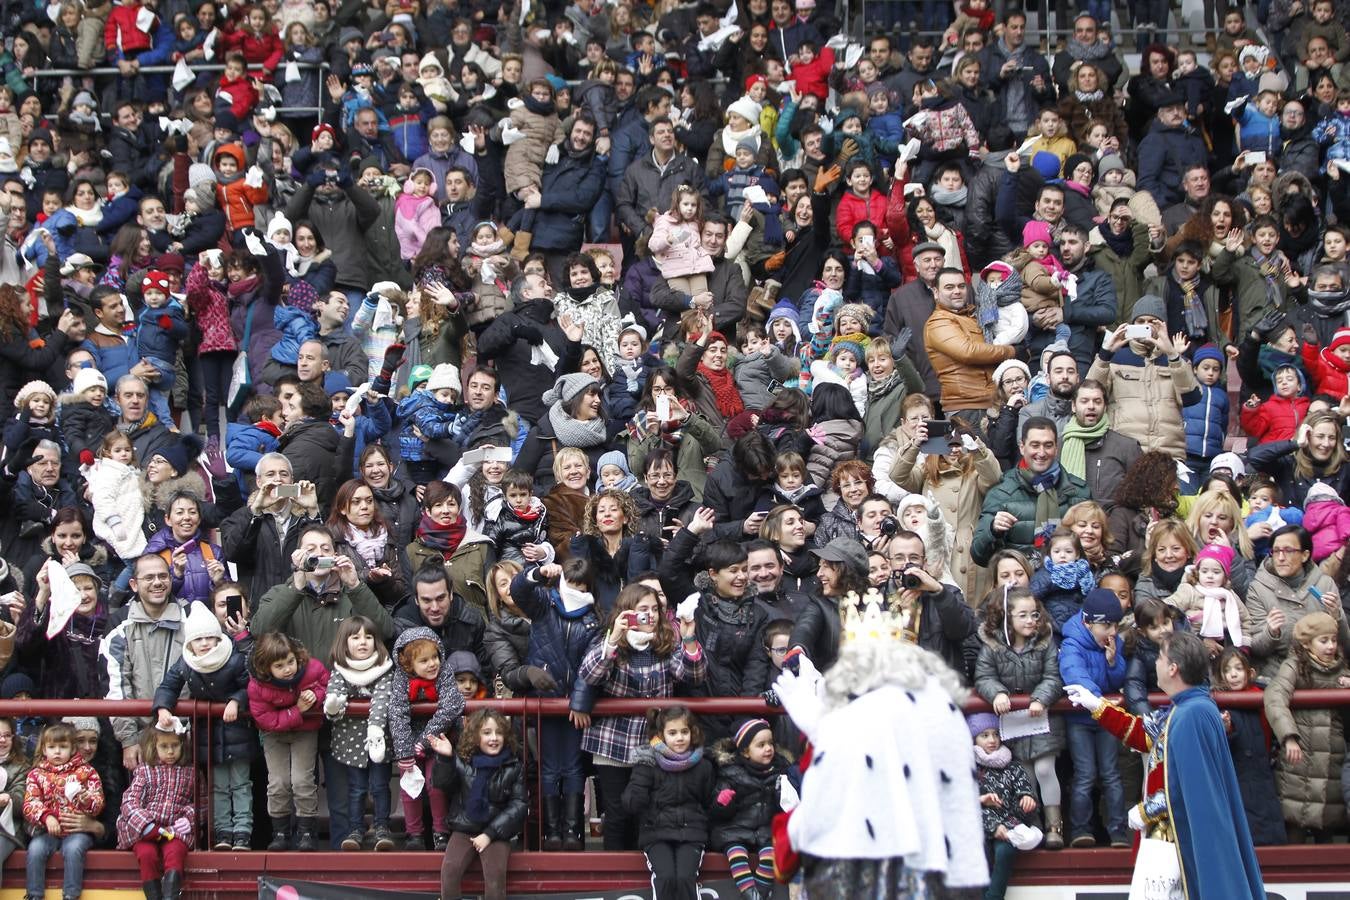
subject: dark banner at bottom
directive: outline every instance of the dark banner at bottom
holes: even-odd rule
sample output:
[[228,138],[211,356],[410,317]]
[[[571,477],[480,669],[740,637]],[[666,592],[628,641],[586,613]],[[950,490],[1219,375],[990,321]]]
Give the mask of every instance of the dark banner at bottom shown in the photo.
[[[386,891],[366,888],[356,889],[346,886],[264,876],[258,878],[259,887],[258,900],[351,900],[356,897],[365,900],[435,900],[436,892],[424,893],[400,891]],[[629,890],[557,892],[544,894],[510,894],[507,900],[650,900],[650,889],[627,889]],[[736,900],[741,896],[733,881],[726,880],[700,884],[699,900]],[[778,885],[772,900],[786,900],[788,893],[786,887]]]

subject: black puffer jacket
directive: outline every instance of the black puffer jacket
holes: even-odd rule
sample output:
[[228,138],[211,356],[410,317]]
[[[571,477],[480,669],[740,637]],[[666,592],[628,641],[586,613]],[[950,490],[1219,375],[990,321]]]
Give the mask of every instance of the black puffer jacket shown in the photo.
[[420,521],[421,509],[412,485],[394,475],[386,488],[371,488],[379,510],[384,519],[394,543],[399,547],[405,547],[412,542],[415,530]]
[[714,802],[715,769],[711,761],[705,757],[688,769],[680,772],[666,772],[657,765],[655,751],[648,747],[641,747],[635,754],[632,775],[623,795],[624,810],[639,819],[639,845],[644,849],[658,842],[707,844],[709,837],[709,809]]
[[103,407],[96,407],[88,402],[62,402],[60,409],[60,424],[71,459],[75,465],[79,463],[81,453],[87,449],[97,457],[103,438],[115,428],[115,418]]
[[[236,645],[231,655],[222,667],[214,672],[200,672],[193,669],[181,658],[169,669],[154,696],[154,710],[165,708],[172,710],[176,706],[185,685],[189,698],[217,702],[237,701],[242,712],[248,709],[247,686],[249,678],[247,654]],[[258,736],[248,716],[241,716],[234,721],[214,723],[212,729],[196,728],[197,758],[206,759],[208,750],[212,764],[220,764],[233,759],[253,759],[257,756]]]
[[800,612],[790,638],[790,646],[800,646],[815,665],[822,672],[831,667],[838,657],[841,632],[841,621],[837,601],[814,593],[810,603]]
[[593,591],[597,606],[601,612],[606,614],[612,609],[620,591],[637,576],[654,568],[656,556],[652,546],[652,539],[644,532],[640,531],[633,535],[623,538],[617,553],[611,556],[605,547],[603,538],[595,535],[577,535],[572,538],[569,547],[572,558],[587,559],[591,561],[595,574]]
[[450,831],[472,835],[485,834],[494,841],[510,841],[522,831],[526,813],[526,794],[521,762],[518,757],[506,762],[489,775],[487,793],[489,811],[486,821],[472,821],[467,811],[471,789],[476,773],[470,761],[464,760],[457,755],[453,758],[437,756],[432,776],[432,786],[447,793],[450,804],[446,825]]
[[711,846],[722,851],[732,845],[760,848],[773,845],[772,819],[780,811],[779,776],[787,773],[791,763],[780,753],[776,753],[768,768],[762,772],[754,769],[729,741],[720,741],[711,751],[718,767],[715,795],[727,788],[735,793],[726,807],[714,801],[710,810],[712,819]]
[[677,481],[669,499],[662,503],[652,499],[649,488],[640,485],[630,493],[641,519],[640,530],[652,539],[654,549],[660,550],[662,538],[669,539],[671,533],[663,533],[663,529],[677,519],[681,524],[688,524],[699,506],[691,486],[686,481]]
[[293,482],[310,481],[314,483],[321,508],[327,509],[334,498],[339,481],[339,434],[326,419],[310,419],[291,426],[280,438],[278,449],[291,462]]
[[494,669],[506,687],[515,695],[530,689],[530,684],[520,675],[527,656],[532,627],[528,619],[502,611],[497,617],[489,619],[484,635],[484,643]]

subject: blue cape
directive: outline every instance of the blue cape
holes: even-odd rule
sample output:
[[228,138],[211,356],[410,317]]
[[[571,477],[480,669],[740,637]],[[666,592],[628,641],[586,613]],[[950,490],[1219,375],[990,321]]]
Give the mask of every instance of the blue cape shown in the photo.
[[1187,900],[1265,900],[1266,896],[1222,720],[1208,687],[1192,687],[1172,697],[1172,709],[1166,729],[1165,756],[1166,790],[1171,819],[1179,846]]

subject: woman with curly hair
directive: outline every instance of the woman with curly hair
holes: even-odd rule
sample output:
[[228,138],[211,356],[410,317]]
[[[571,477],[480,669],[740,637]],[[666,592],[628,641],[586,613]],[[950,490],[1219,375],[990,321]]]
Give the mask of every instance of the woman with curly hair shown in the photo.
[[1168,454],[1161,451],[1150,451],[1142,454],[1126,472],[1114,495],[1115,504],[1108,516],[1108,530],[1115,537],[1107,550],[1113,554],[1137,556],[1144,548],[1148,523],[1175,515],[1179,501],[1179,488],[1175,460]]
[[1202,269],[1207,272],[1214,259],[1224,251],[1224,240],[1233,228],[1242,229],[1246,227],[1247,219],[1244,207],[1223,194],[1211,193],[1201,204],[1199,208],[1164,245],[1163,256],[1164,265],[1169,264],[1178,248],[1183,242],[1194,242],[1206,250],[1206,257],[1202,262]]
[[875,479],[869,466],[861,460],[854,459],[838,463],[831,472],[828,483],[829,491],[839,498],[834,507],[826,511],[817,524],[815,542],[816,546],[824,546],[837,537],[846,537],[857,541],[861,541],[857,517],[863,500],[870,494],[875,492]]
[[594,573],[593,593],[601,613],[609,613],[620,591],[638,575],[653,570],[655,556],[649,535],[640,530],[641,520],[633,500],[628,492],[606,489],[591,495],[586,502],[581,533],[570,539],[570,557],[590,560]]
[[1069,128],[1069,135],[1082,145],[1093,126],[1100,123],[1106,126],[1108,137],[1115,138],[1118,143],[1117,149],[1128,144],[1129,134],[1125,119],[1120,107],[1115,101],[1111,88],[1100,69],[1090,62],[1083,61],[1072,64],[1069,79],[1069,89],[1059,101],[1059,113]]
[[1112,540],[1107,514],[1103,507],[1095,501],[1083,501],[1069,508],[1061,521],[1061,527],[1071,531],[1078,537],[1083,554],[1082,558],[1088,562],[1096,579],[1107,573],[1117,571],[1117,559],[1107,552]]
[[463,355],[461,342],[467,330],[467,325],[462,309],[462,299],[458,295],[471,293],[473,278],[463,270],[460,261],[460,244],[457,232],[452,228],[442,226],[429,231],[418,254],[412,261],[414,285],[419,291],[421,328],[418,339],[420,355],[415,355],[418,362],[434,366],[445,361],[459,366]]
[[47,378],[51,369],[62,362],[68,349],[83,339],[86,327],[82,319],[69,309],[63,311],[54,331],[44,340],[29,324],[29,305],[21,287],[4,283],[0,288],[0,359],[4,364],[0,366],[0,419],[9,419],[14,413],[14,401],[21,387],[29,382]]

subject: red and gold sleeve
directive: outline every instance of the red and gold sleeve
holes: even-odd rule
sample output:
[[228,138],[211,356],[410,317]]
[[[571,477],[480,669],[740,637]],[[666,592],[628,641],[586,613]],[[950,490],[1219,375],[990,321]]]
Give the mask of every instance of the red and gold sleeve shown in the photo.
[[1098,710],[1092,713],[1094,719],[1107,731],[1116,737],[1129,748],[1141,753],[1147,753],[1151,748],[1151,741],[1145,730],[1143,719],[1106,700]]

